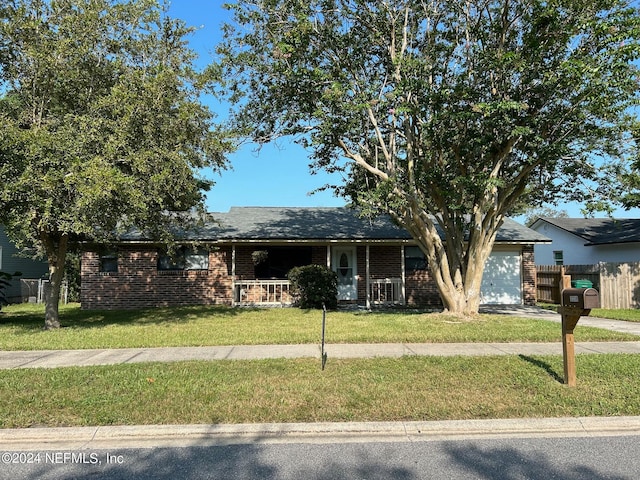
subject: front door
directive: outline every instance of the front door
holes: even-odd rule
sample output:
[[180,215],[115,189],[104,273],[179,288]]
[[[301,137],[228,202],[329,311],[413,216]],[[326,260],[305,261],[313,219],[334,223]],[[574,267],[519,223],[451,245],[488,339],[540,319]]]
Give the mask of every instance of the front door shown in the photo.
[[332,257],[333,271],[337,272],[338,280],[338,300],[357,300],[357,282],[356,259],[356,251],[355,247],[335,247],[333,250],[333,259]]

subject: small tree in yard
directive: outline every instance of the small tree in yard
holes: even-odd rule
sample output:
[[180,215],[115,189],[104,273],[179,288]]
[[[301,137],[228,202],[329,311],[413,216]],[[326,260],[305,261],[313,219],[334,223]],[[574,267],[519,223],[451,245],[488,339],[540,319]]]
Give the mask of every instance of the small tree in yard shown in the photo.
[[314,308],[318,309],[324,306],[328,309],[333,309],[337,308],[337,274],[330,269],[326,267],[318,265],[308,265],[291,269],[288,274],[288,278],[291,283],[291,292],[295,300],[295,304],[301,308],[305,309]]
[[157,238],[169,239],[167,211],[186,211],[202,205],[202,191],[211,185],[197,173],[204,167],[221,168],[226,145],[213,130],[213,115],[200,101],[203,83],[191,64],[195,56],[186,46],[185,36],[191,32],[182,22],[170,18],[156,0],[4,0],[0,6],[0,217],[11,239],[21,246],[38,246],[48,260],[52,290],[45,307],[45,328],[59,328],[58,300],[69,243],[81,238],[103,239],[134,225]]
[[313,167],[343,172],[347,183],[331,187],[370,214],[386,213],[408,231],[427,257],[429,268],[447,311],[472,314],[478,311],[483,270],[505,216],[522,204],[535,206],[562,198],[582,200],[597,192],[588,182],[598,176],[598,163],[608,159],[616,166],[628,160],[633,138],[633,117],[629,108],[638,102],[639,8],[622,0],[256,0],[234,3],[235,23],[226,27],[224,43],[217,49],[222,60],[210,70],[221,77],[222,91],[238,103],[233,120],[256,141],[265,142],[290,134],[313,152]]

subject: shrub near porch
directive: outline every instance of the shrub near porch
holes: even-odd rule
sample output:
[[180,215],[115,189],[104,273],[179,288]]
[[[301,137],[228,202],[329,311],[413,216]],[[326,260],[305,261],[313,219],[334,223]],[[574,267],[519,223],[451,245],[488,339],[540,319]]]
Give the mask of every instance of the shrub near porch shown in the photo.
[[288,278],[290,281],[295,304],[301,308],[314,308],[318,309],[324,307],[331,310],[336,309],[338,305],[337,297],[338,293],[337,286],[337,277],[336,273],[326,267],[318,265],[308,265],[291,269],[288,274]]

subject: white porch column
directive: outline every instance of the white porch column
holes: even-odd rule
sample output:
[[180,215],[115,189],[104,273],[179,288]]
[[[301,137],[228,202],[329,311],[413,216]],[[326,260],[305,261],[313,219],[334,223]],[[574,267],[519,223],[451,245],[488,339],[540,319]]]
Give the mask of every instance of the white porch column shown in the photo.
[[366,275],[365,273],[366,279],[366,308],[369,309],[371,308],[370,287],[370,246],[368,243],[366,246]]
[[405,245],[400,245],[401,276],[402,280],[401,285],[401,292],[402,298],[400,298],[402,306],[406,304],[406,280],[405,257]]
[[232,246],[232,266],[231,270],[232,284],[232,305],[235,306],[236,304],[236,248],[235,244],[233,245]]

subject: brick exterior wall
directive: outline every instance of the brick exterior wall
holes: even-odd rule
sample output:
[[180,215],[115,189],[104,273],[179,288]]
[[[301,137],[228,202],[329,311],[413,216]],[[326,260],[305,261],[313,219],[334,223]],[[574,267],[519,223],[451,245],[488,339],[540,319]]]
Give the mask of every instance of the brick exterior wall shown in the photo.
[[252,246],[236,246],[235,261],[235,270],[236,278],[240,280],[252,280],[256,279],[255,268],[251,255],[255,250],[259,250],[259,248]]
[[522,245],[522,267],[523,289],[523,303],[526,305],[536,305],[537,287],[536,282],[537,280],[536,269],[534,257],[534,249],[533,245]]
[[403,249],[402,246],[381,246],[371,245],[370,250],[369,262],[370,270],[370,279],[401,278],[402,274]]
[[[225,246],[212,250],[209,255],[209,267],[207,271],[157,271],[158,248],[150,246],[131,245],[118,248],[118,273],[100,273],[100,257],[97,252],[87,251],[83,253],[81,269],[82,280],[81,297],[82,309],[118,309],[189,305],[232,304],[232,246]],[[442,303],[438,292],[428,270],[410,270],[405,272],[405,298],[408,306],[429,307],[440,307]],[[371,245],[369,259],[370,279],[402,278],[402,247],[398,245]],[[527,305],[535,304],[536,294],[536,279],[533,246],[525,244],[522,248],[523,301]],[[236,251],[236,277],[240,280],[255,280],[255,270],[251,256],[256,246],[237,246]],[[358,287],[358,304],[364,305],[366,301],[366,246],[361,245],[356,248]],[[327,245],[312,246],[312,262],[324,266],[327,262]]]
[[158,251],[156,247],[124,246],[118,249],[118,273],[100,273],[100,258],[97,252],[88,251],[83,253],[81,264],[82,283],[81,288],[81,303],[83,309],[129,309],[150,307],[194,305],[199,304],[231,304],[231,248],[227,246],[209,253],[209,267],[207,271],[157,271]]
[[415,270],[406,272],[405,279],[405,283],[406,301],[407,305],[422,307],[438,308],[443,306],[440,295],[435,283],[432,279],[431,273],[427,270]]

